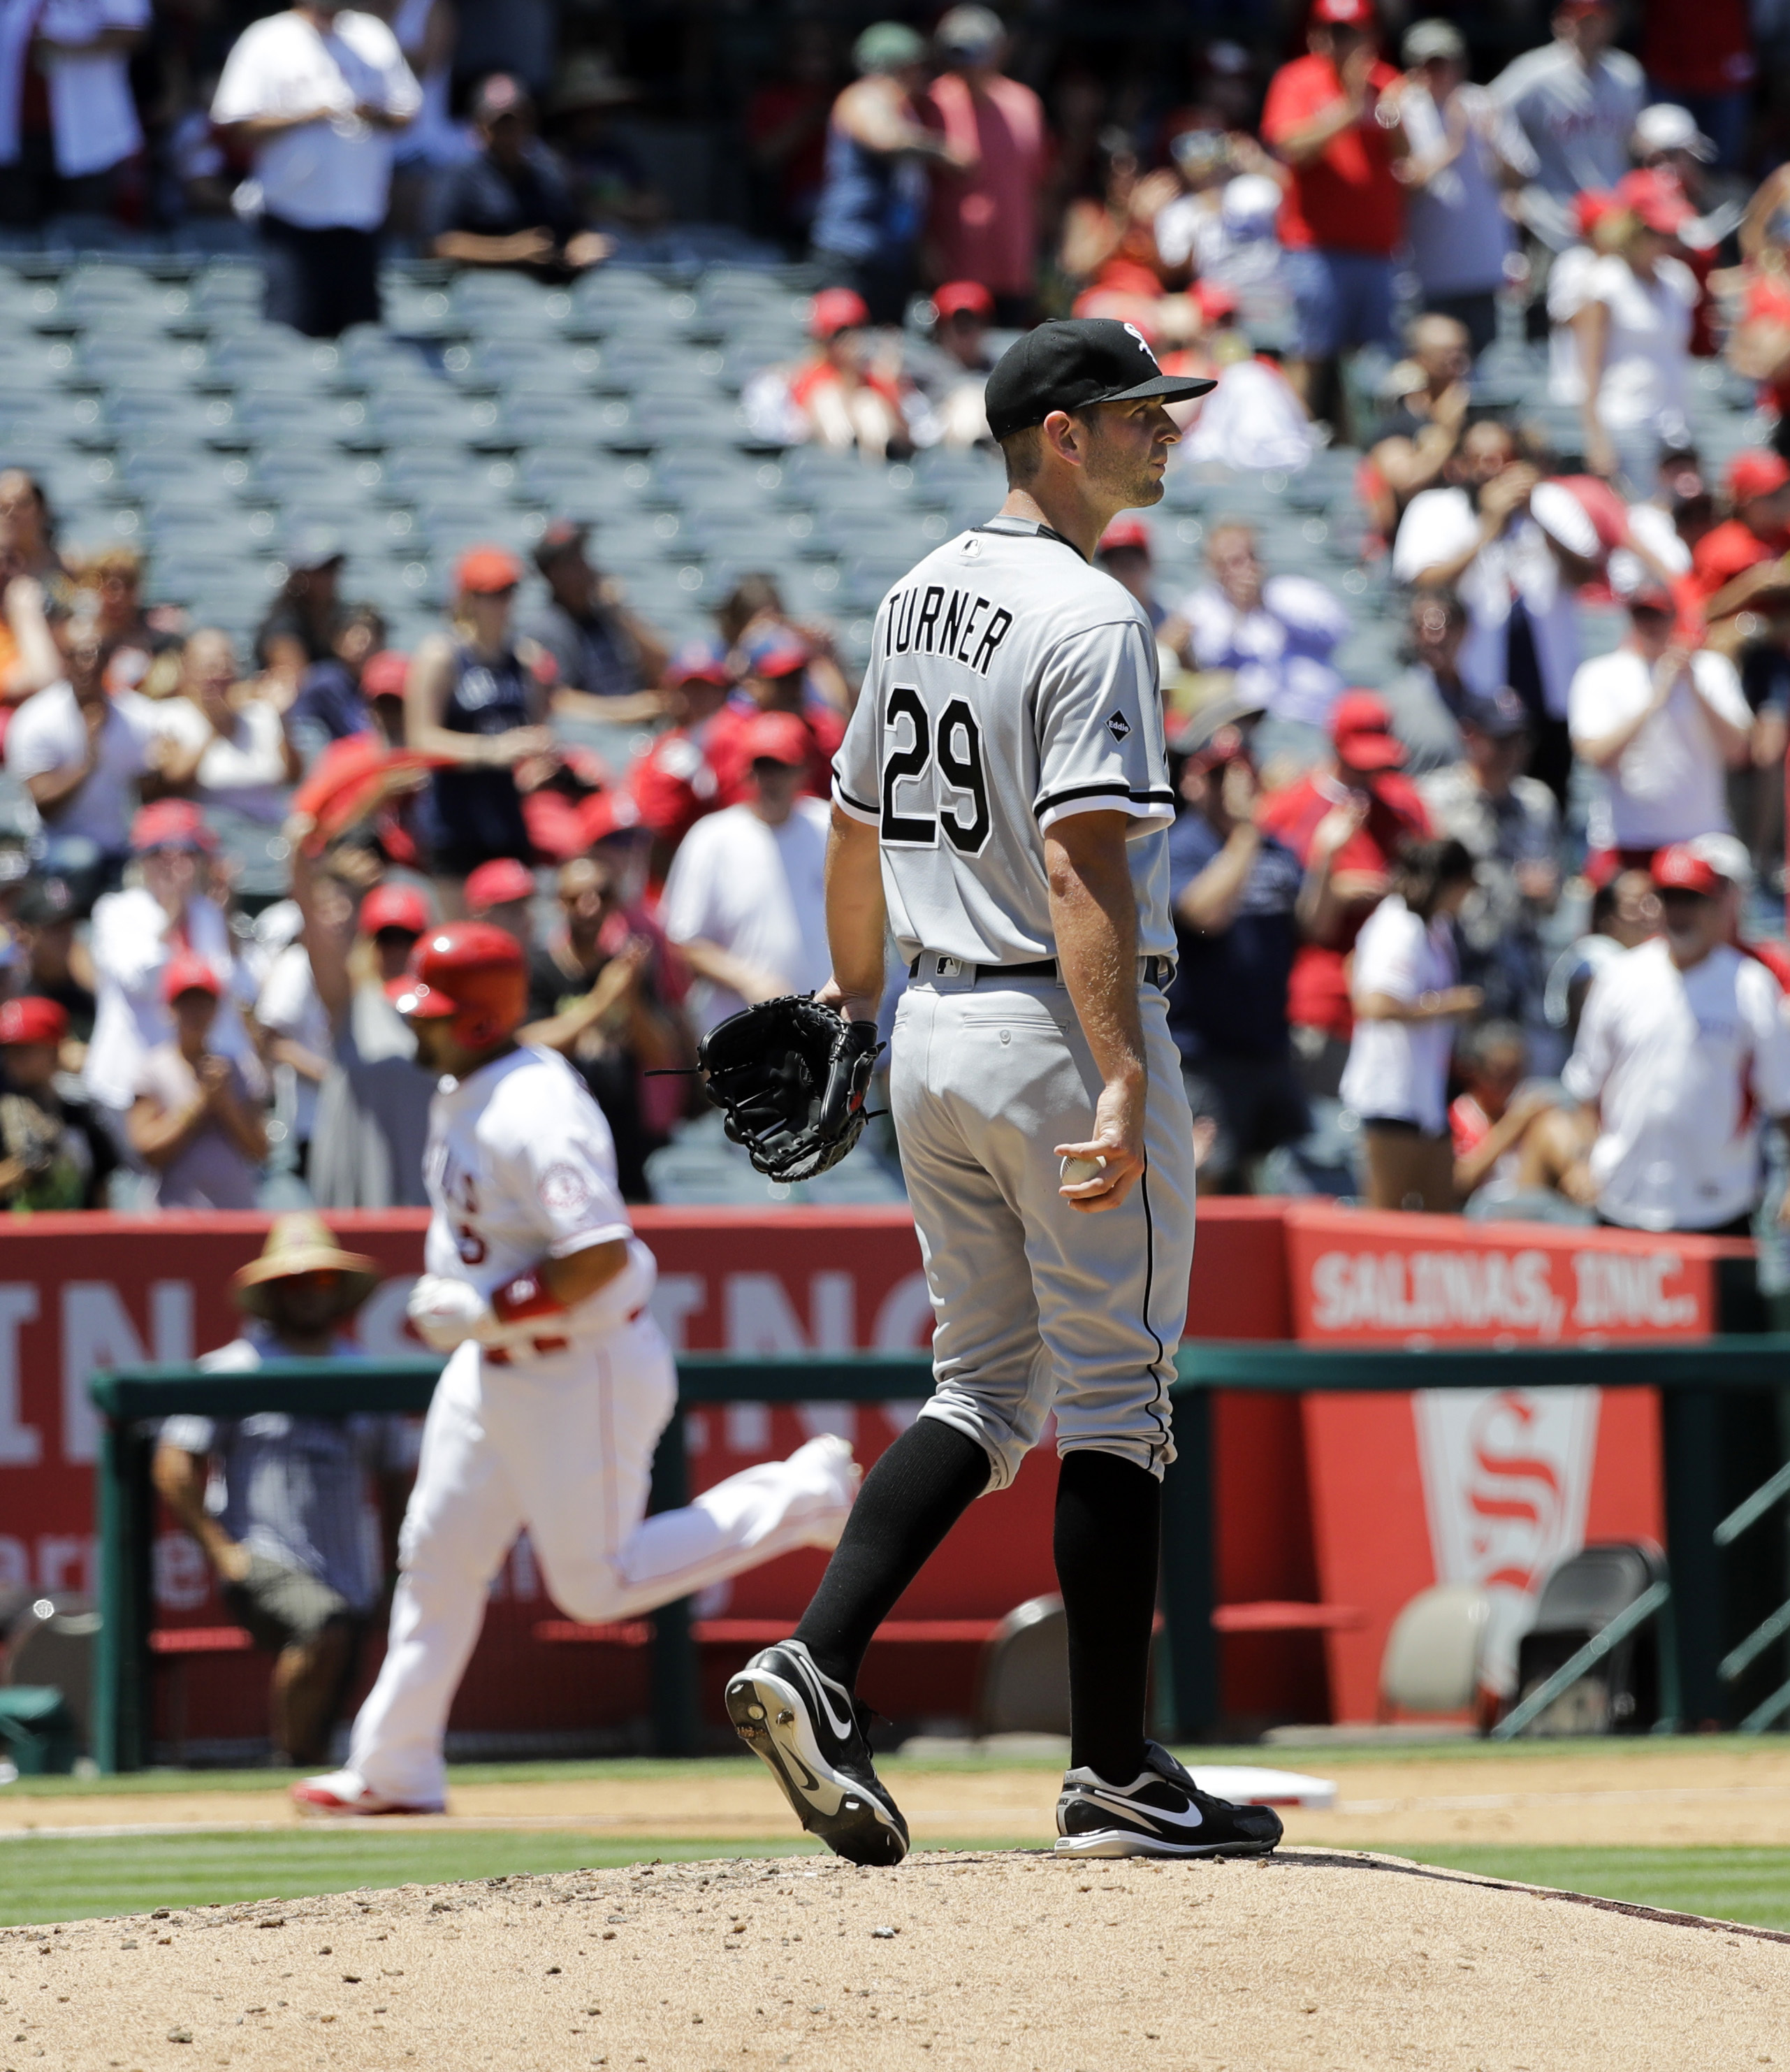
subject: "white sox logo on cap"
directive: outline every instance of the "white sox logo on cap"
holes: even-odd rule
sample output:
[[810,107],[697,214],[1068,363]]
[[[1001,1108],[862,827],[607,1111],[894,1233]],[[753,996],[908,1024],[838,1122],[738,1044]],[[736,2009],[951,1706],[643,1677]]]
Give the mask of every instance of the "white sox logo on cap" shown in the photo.
[[1123,328],[1136,342],[1139,349],[1153,368],[1160,369],[1160,365],[1146,338],[1133,323],[1127,321],[1123,323]]

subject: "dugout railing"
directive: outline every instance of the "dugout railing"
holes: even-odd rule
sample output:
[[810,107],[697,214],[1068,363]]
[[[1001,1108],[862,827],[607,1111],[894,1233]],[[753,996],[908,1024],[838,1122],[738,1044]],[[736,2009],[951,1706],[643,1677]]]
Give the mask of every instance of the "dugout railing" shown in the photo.
[[[1677,1693],[1661,1692],[1667,1716],[1696,1723],[1720,1716],[1738,1650],[1722,1651],[1723,1548],[1790,1488],[1790,1472],[1767,1481],[1739,1511],[1722,1511],[1715,1405],[1723,1392],[1790,1388],[1790,1335],[1760,1334],[1620,1346],[1341,1350],[1279,1342],[1194,1341],[1181,1346],[1174,1391],[1177,1459],[1165,1477],[1162,1591],[1168,1658],[1158,1696],[1158,1730],[1191,1741],[1213,1734],[1221,1721],[1216,1608],[1210,1397],[1213,1392],[1353,1393],[1511,1387],[1657,1388],[1662,1394],[1665,1516],[1671,1562],[1671,1604],[1652,1607],[1675,1626]],[[409,1360],[271,1362],[251,1374],[208,1372],[193,1367],[133,1366],[93,1375],[88,1391],[103,1421],[96,1482],[101,1623],[94,1680],[92,1751],[103,1773],[140,1769],[148,1757],[152,1626],[150,1455],[158,1420],[180,1412],[224,1417],[269,1411],[325,1416],[426,1409],[441,1363]],[[744,1402],[778,1404],[911,1401],[931,1392],[931,1362],[922,1354],[755,1358],[711,1353],[679,1355],[679,1410],[660,1443],[652,1478],[654,1509],[684,1502],[688,1483],[682,1413],[706,1405]],[[654,1744],[662,1753],[692,1753],[701,1745],[696,1652],[688,1603],[678,1601],[654,1615],[651,1696]],[[1747,1638],[1747,1662],[1790,1630],[1789,1605]],[[1790,1682],[1777,1696],[1790,1708]]]

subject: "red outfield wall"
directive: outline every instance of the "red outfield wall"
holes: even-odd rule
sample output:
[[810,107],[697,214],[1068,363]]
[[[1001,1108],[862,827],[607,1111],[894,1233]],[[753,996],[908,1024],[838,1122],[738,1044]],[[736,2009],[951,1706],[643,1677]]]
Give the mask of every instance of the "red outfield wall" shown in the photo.
[[[1711,1245],[1338,1211],[1267,1200],[1204,1202],[1191,1289],[1189,1335],[1405,1343],[1697,1334],[1713,1328]],[[1372,1709],[1372,1671],[1390,1616],[1410,1591],[1473,1556],[1449,1541],[1439,1497],[1455,1434],[1429,1435],[1410,1396],[1323,1401],[1224,1395],[1215,1407],[1220,1601],[1330,1600],[1357,1605],[1368,1622],[1353,1634],[1230,1635],[1224,1642],[1225,1701],[1234,1718],[1318,1718]],[[260,1248],[265,1217],[170,1214],[149,1219],[47,1215],[0,1229],[0,1589],[88,1592],[92,1587],[93,1423],[84,1381],[94,1366],[147,1359],[181,1362],[233,1334],[229,1274]],[[899,1212],[655,1211],[638,1219],[661,1264],[656,1310],[675,1345],[754,1353],[921,1346],[931,1324],[911,1222]],[[544,1644],[533,1630],[553,1615],[524,1543],[506,1564],[454,1722],[466,1729],[560,1732],[629,1719],[644,1708],[644,1662],[620,1648]],[[1049,1550],[1055,1461],[1041,1450],[1008,1493],[975,1506],[897,1608],[897,1618],[993,1618],[1053,1585]],[[1561,1441],[1591,1498],[1549,1513],[1547,1546],[1579,1526],[1595,1536],[1659,1532],[1657,1418],[1651,1397],[1611,1396]],[[729,1407],[692,1416],[692,1475],[699,1487],[827,1428],[848,1432],[867,1465],[912,1417],[916,1404]],[[188,1736],[236,1737],[259,1730],[261,1671],[250,1658],[195,1656],[163,1675],[162,1725]],[[869,1702],[900,1717],[966,1713],[973,1700],[973,1651],[878,1646],[867,1674]],[[403,1293],[421,1261],[421,1212],[335,1216],[345,1241],[381,1259],[394,1276],[363,1314],[369,1350],[404,1350]],[[196,1547],[170,1527],[158,1538],[158,1621],[168,1626],[221,1623]],[[768,1618],[793,1614],[819,1574],[819,1556],[804,1554],[741,1578],[707,1615]],[[1488,1500],[1520,1508],[1536,1491],[1499,1487]],[[729,1665],[712,1649],[711,1683]]]

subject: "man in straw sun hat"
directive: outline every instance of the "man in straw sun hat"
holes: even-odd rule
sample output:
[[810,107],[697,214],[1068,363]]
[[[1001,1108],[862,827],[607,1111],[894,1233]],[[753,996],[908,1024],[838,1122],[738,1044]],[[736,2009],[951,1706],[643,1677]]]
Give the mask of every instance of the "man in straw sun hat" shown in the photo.
[[[270,1733],[277,1760],[308,1765],[324,1760],[355,1668],[362,1633],[379,1602],[389,1560],[381,1560],[375,1509],[384,1511],[386,1546],[393,1544],[402,1494],[391,1485],[414,1462],[401,1419],[375,1414],[327,1419],[264,1412],[232,1420],[179,1415],[163,1422],[152,1470],[157,1491],[205,1553],[227,1610],[275,1659],[270,1691]],[[322,1219],[307,1211],[277,1217],[261,1254],[233,1276],[232,1293],[246,1320],[241,1335],[199,1362],[211,1371],[250,1372],[268,1359],[354,1356],[345,1330],[383,1276],[376,1260],[341,1248]]]

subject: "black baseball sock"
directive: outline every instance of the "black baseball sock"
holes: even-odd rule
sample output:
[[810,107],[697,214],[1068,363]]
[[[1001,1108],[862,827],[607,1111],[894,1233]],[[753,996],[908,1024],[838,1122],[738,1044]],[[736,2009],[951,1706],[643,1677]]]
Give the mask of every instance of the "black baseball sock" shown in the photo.
[[1143,1769],[1149,1652],[1156,1595],[1160,1548],[1161,1485],[1147,1470],[1111,1453],[1077,1449],[1062,1458],[1054,1519],[1053,1552],[1066,1614],[1071,1707],[1071,1766],[1090,1767],[1109,1783],[1128,1785]]
[[864,1656],[878,1626],[963,1512],[987,1488],[990,1474],[989,1456],[979,1444],[940,1420],[922,1416],[884,1453],[864,1480],[840,1544],[794,1637],[803,1643],[823,1671],[852,1689]]

